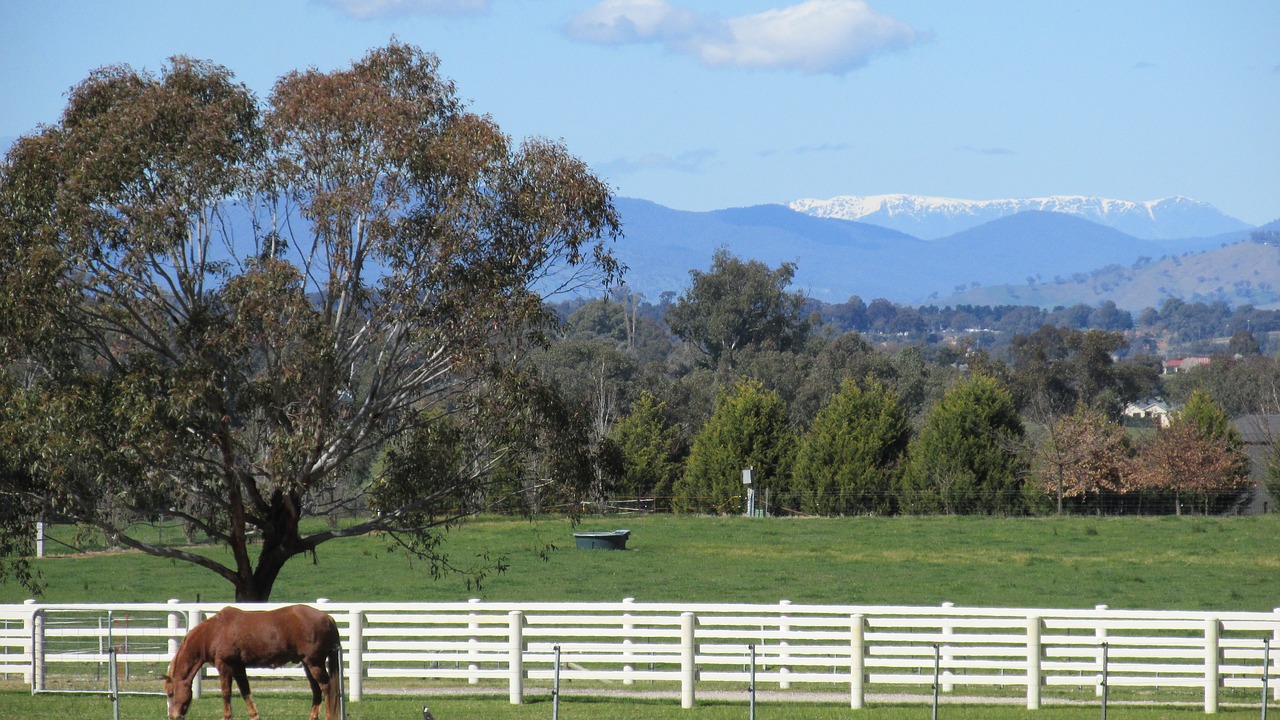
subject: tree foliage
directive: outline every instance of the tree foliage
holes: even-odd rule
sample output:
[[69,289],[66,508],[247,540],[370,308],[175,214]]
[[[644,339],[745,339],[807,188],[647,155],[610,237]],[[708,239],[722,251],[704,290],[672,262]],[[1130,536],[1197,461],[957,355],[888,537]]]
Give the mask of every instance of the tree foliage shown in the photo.
[[1195,390],[1168,426],[1161,429],[1141,447],[1133,469],[1131,482],[1137,490],[1168,492],[1174,494],[1175,512],[1181,514],[1183,495],[1190,495],[1196,499],[1206,515],[1215,507],[1227,507],[1239,500],[1239,493],[1250,485],[1250,467],[1239,432],[1216,402],[1204,390]]
[[1234,503],[1236,493],[1249,484],[1246,461],[1238,450],[1232,450],[1226,440],[1216,437],[1191,421],[1177,421],[1160,429],[1140,447],[1129,475],[1129,487],[1134,490],[1169,493],[1174,496],[1175,513],[1182,514],[1183,498],[1189,495],[1196,500],[1207,515],[1215,505]]
[[745,490],[742,483],[742,470],[752,467],[756,492],[762,499],[766,491],[777,500],[788,491],[788,480],[795,439],[788,422],[787,408],[776,392],[766,390],[760,381],[743,380],[720,395],[713,414],[695,437],[683,475],[675,484],[673,501],[676,511],[738,514],[743,511]]
[[673,334],[690,343],[701,352],[709,366],[716,367],[723,361],[733,364],[736,353],[746,349],[789,350],[801,346],[811,330],[811,322],[804,315],[805,299],[802,295],[786,291],[795,273],[795,264],[785,263],[773,270],[757,260],[745,261],[733,256],[723,247],[715,252],[709,272],[690,271],[691,285],[668,310],[666,320]]
[[[11,411],[0,434],[22,460],[23,482],[5,480],[4,530],[13,518],[47,517],[95,525],[126,546],[205,567],[230,581],[239,600],[266,600],[284,563],[339,537],[384,530],[420,549],[465,506],[441,498],[484,495],[485,475],[462,471],[452,485],[437,476],[392,503],[377,494],[389,486],[350,475],[358,459],[414,432],[430,434],[449,415],[569,419],[545,394],[530,392],[522,358],[546,340],[544,293],[613,277],[619,268],[604,242],[620,230],[607,188],[559,144],[537,139],[514,145],[489,118],[467,111],[431,54],[394,42],[342,70],[293,72],[281,78],[263,106],[221,66],[177,57],[156,76],[126,67],[104,68],[73,88],[61,121],[17,142],[0,169],[0,255],[0,324]],[[174,515],[227,547],[230,561],[151,544],[128,534],[130,521]],[[368,505],[384,511],[352,527],[305,534],[298,523],[306,516]],[[457,464],[443,457],[413,462],[425,472]]]
[[859,383],[847,379],[837,394],[818,413],[799,445],[793,471],[793,483],[801,511],[822,515],[877,513],[893,511],[892,492],[899,464],[910,438],[910,426],[895,392],[873,379]]
[[1070,413],[1081,404],[1104,411],[1108,416],[1117,417],[1125,402],[1151,394],[1157,384],[1154,372],[1142,365],[1117,363],[1112,356],[1128,344],[1120,333],[1097,330],[1080,331],[1046,324],[1032,334],[1014,336],[1010,348],[1013,355],[1011,384],[1019,407],[1050,422]]
[[1057,512],[1063,513],[1064,500],[1073,499],[1080,503],[1092,503],[1095,510],[1102,512],[1101,501],[1107,495],[1121,492],[1125,489],[1124,473],[1128,466],[1129,445],[1123,428],[1112,421],[1102,412],[1081,404],[1073,414],[1062,417],[1053,424],[1039,445],[1035,457],[1035,468],[1042,490],[1057,500]]
[[679,434],[667,417],[666,405],[650,393],[644,392],[632,405],[629,413],[615,425],[611,438],[622,457],[622,473],[618,491],[629,496],[644,496],[656,498],[663,508],[669,507],[673,486],[680,470],[681,444]]
[[902,500],[905,509],[912,512],[979,513],[1012,513],[1024,509],[1023,483],[1026,466],[1020,452],[1024,429],[1009,392],[988,376],[974,375],[955,384],[931,410],[922,428],[909,447],[903,482]]

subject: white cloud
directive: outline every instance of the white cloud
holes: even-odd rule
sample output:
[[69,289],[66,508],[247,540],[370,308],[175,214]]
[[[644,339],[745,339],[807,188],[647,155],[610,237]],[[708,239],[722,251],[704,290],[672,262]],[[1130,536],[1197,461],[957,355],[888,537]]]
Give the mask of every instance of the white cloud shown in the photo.
[[606,45],[656,42],[671,52],[691,55],[707,66],[797,70],[811,74],[829,73],[839,75],[862,66],[875,54],[906,48],[921,41],[922,35],[904,22],[873,9],[863,0],[813,0],[756,14],[724,19],[675,7],[667,0],[603,0],[572,19],[567,28],[568,35],[581,40]]
[[690,11],[673,8],[666,0],[604,0],[571,19],[568,29],[570,35],[578,39],[605,45],[616,45],[641,42],[664,42],[696,33],[697,16]]
[[416,15],[459,15],[480,14],[488,12],[490,0],[315,0],[323,4],[332,7],[358,20],[386,17],[398,17]]

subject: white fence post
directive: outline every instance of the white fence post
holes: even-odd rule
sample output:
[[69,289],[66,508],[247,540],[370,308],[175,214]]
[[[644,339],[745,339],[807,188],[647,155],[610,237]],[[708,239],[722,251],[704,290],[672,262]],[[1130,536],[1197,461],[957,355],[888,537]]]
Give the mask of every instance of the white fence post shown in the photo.
[[954,635],[954,623],[950,615],[950,610],[955,607],[953,602],[943,602],[941,605],[944,615],[941,631],[943,638],[941,646],[941,660],[943,667],[941,685],[942,692],[948,693],[953,692],[954,688],[952,665],[954,658],[952,647],[947,640]]
[[[1280,622],[1278,622],[1272,634],[1272,647],[1280,650]],[[1271,676],[1276,677],[1280,676],[1280,656],[1278,656],[1272,668]],[[1280,682],[1277,682],[1273,690],[1273,699],[1280,702]],[[1275,608],[1272,613],[1280,617],[1280,608]]]
[[[36,608],[24,623],[24,628],[27,632],[27,640],[30,644],[28,649],[31,660],[30,670],[25,675],[24,680],[30,684],[34,692],[43,690],[45,678],[44,655],[45,650],[44,637],[44,615],[42,610]],[[36,604],[35,599],[27,599],[24,604],[31,606]]]
[[1220,621],[1215,618],[1210,618],[1205,620],[1205,653],[1204,700],[1206,713],[1216,713],[1218,709],[1218,691],[1220,684],[1220,673],[1221,651],[1220,645],[1221,627]]
[[167,643],[167,651],[171,659],[176,654],[181,640],[179,633],[182,626],[182,612],[175,607],[182,601],[176,599],[169,599],[167,604],[171,606],[176,606],[168,613],[167,620],[167,628],[169,632]]
[[1039,616],[1029,616],[1027,620],[1027,678],[1027,708],[1033,710],[1041,707],[1042,666],[1043,651],[1042,646],[1042,636],[1043,622]]
[[[1099,618],[1099,627],[1095,628],[1095,635],[1097,647],[1097,661],[1099,668],[1098,680],[1095,686],[1095,695],[1101,697],[1103,693],[1104,689],[1101,678],[1104,671],[1103,665],[1104,661],[1104,652],[1103,647],[1108,641],[1108,631],[1102,618]],[[1108,610],[1109,606],[1105,604],[1097,604],[1094,609],[1101,614]]]
[[[634,628],[633,615],[629,612],[623,612],[622,628],[625,634],[622,641],[623,645],[624,672],[623,685],[633,685],[635,681],[631,674],[634,670],[633,660],[634,656],[633,646],[635,641],[629,634]],[[624,605],[630,605],[634,603],[634,598],[628,597],[622,600]]]
[[518,610],[509,611],[509,699],[511,704],[518,705],[523,703],[523,681],[524,677],[523,656],[525,648],[523,637],[524,613]]
[[851,689],[850,700],[852,709],[863,709],[865,700],[866,668],[866,655],[865,636],[866,622],[864,617],[860,614],[852,614],[850,618],[850,683]]
[[[778,659],[779,669],[779,688],[784,690],[792,687],[788,676],[791,671],[789,663],[788,641],[782,638],[779,642],[779,655]],[[780,600],[779,634],[784,637],[790,632],[791,628],[785,609],[790,605],[791,600]]]
[[362,609],[352,609],[348,615],[348,646],[349,668],[344,679],[347,683],[348,696],[352,702],[358,702],[362,700],[363,694],[363,678],[365,673],[363,666],[364,645],[363,634],[365,617]]
[[[202,678],[206,669],[203,668],[194,675],[192,682],[192,695],[193,699],[199,699],[202,694]],[[188,633],[203,621],[203,611],[198,607],[191,610],[188,616],[188,620],[187,633]]]
[[697,649],[695,633],[697,622],[695,612],[683,612],[681,616],[681,702],[682,708],[688,709],[693,707],[695,702],[695,686],[697,679],[696,657]]
[[[467,652],[468,660],[468,684],[479,684],[478,672],[480,667],[478,661],[478,652],[479,638],[473,634],[467,641],[468,648]],[[468,629],[474,632],[479,629],[478,614],[473,610],[468,612]],[[478,607],[482,600],[478,598],[470,598],[467,603]]]

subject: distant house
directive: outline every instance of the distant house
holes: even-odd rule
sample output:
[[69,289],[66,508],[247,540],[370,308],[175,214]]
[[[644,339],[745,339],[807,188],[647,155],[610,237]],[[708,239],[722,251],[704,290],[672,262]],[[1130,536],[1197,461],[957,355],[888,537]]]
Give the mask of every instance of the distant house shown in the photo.
[[1200,356],[1193,356],[1164,361],[1163,366],[1163,370],[1165,374],[1169,374],[1187,371],[1210,363],[1212,358]]
[[1170,422],[1170,408],[1164,401],[1157,398],[1148,398],[1128,403],[1123,410],[1123,415],[1127,418],[1139,420],[1150,420],[1153,426],[1164,427]]

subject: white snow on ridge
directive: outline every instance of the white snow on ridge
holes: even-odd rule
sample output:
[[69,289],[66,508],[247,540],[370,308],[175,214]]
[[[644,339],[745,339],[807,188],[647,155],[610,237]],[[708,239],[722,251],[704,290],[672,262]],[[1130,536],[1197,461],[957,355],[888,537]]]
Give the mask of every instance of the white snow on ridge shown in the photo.
[[887,227],[928,239],[935,239],[1013,214],[1029,211],[1055,212],[1076,216],[1144,239],[1163,239],[1206,236],[1248,228],[1247,224],[1223,214],[1211,205],[1181,196],[1138,202],[1086,196],[1069,195],[1014,199],[976,200],[897,194],[868,196],[839,196],[828,199],[800,199],[788,204],[793,210],[820,217],[860,221]]

